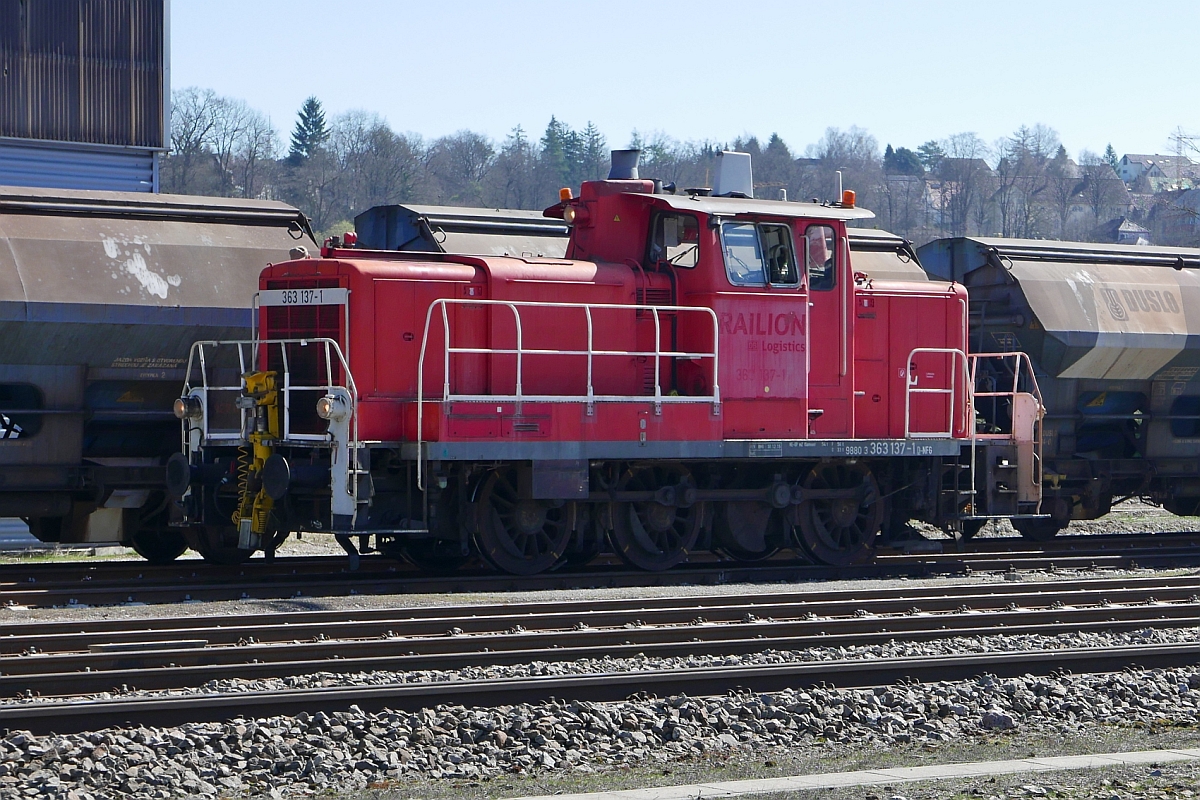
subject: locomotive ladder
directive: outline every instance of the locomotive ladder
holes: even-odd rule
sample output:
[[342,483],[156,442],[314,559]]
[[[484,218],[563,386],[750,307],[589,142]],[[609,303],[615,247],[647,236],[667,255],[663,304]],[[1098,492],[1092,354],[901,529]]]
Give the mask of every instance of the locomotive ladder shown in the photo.
[[[1043,475],[1042,433],[1044,406],[1032,364],[1027,354],[1018,352],[968,354],[956,348],[916,348],[910,352],[906,379],[905,410],[905,437],[917,439],[954,439],[955,417],[961,412],[970,446],[969,463],[964,467],[970,478],[964,490],[962,482],[963,464],[951,465],[953,489],[945,490],[951,497],[954,514],[958,516],[964,503],[969,501],[973,518],[980,518],[976,477],[978,445],[1012,443],[1018,450],[1016,490],[1018,502],[1035,503],[1034,515],[1041,515],[1041,491]],[[947,424],[944,429],[929,431],[913,431],[913,395],[948,396]],[[976,424],[976,400],[981,398],[1006,399],[1011,405],[1010,431],[980,432]],[[949,356],[948,385],[919,386],[915,357],[922,353]],[[1011,387],[990,391],[976,391],[979,365],[982,359],[999,360],[1012,377]],[[1022,375],[1028,378],[1028,391],[1021,391]],[[1010,466],[1006,465],[1001,470],[1011,472]],[[964,385],[960,391],[960,374]]]

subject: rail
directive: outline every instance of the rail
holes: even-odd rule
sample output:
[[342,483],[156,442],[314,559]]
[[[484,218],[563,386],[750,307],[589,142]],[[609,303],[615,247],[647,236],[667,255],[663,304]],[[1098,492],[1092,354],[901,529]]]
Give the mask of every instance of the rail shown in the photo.
[[[522,403],[584,403],[588,415],[592,415],[596,403],[653,402],[655,414],[660,414],[663,404],[710,403],[714,414],[720,413],[719,362],[719,324],[717,314],[708,307],[624,304],[589,304],[579,303],[442,298],[432,302],[427,310],[418,364],[417,413],[417,441],[419,454],[424,450],[424,407],[427,402],[512,402],[519,410]],[[448,309],[451,305],[504,307],[512,313],[515,326],[515,347],[457,347],[453,345]],[[521,311],[526,308],[576,310],[585,315],[587,335],[586,349],[525,348]],[[451,356],[460,354],[515,356],[515,381],[513,394],[470,394],[453,392],[451,384]],[[529,394],[524,391],[524,365],[526,356],[587,357],[586,390],[583,394]],[[606,310],[650,313],[656,330],[654,350],[620,350],[596,349],[593,312]],[[596,359],[608,357],[635,358],[654,358],[654,396],[597,394],[593,380]],[[663,358],[707,359],[712,361],[712,392],[708,395],[675,396],[662,394],[661,370]],[[712,324],[712,351],[663,350],[661,313],[693,313],[707,316]],[[439,310],[444,338],[442,392],[439,398],[425,397],[425,369],[434,317]],[[419,489],[423,480],[418,469]]]

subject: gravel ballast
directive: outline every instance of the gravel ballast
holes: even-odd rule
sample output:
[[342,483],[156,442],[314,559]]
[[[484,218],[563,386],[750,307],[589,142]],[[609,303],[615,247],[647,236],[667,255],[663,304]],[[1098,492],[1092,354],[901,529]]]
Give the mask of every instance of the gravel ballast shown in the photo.
[[39,737],[17,732],[0,741],[0,799],[39,796],[71,798],[225,796],[260,793],[274,796],[401,786],[410,777],[482,779],[502,773],[571,770],[585,772],[647,762],[664,763],[712,751],[807,747],[815,744],[895,746],[913,742],[942,743],[962,738],[1028,729],[1070,737],[1090,726],[1196,725],[1200,698],[1200,669],[999,680],[988,675],[973,681],[855,690],[819,689],[705,698],[634,699],[604,704],[556,702],[483,709],[444,706],[416,713],[346,711],[337,713],[189,725],[166,729],[140,728],[78,735]]

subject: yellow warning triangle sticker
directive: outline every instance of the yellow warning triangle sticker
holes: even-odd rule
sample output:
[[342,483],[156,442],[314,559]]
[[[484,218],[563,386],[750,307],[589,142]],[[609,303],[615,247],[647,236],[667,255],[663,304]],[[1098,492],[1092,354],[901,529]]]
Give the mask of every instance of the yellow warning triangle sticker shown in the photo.
[[615,215],[613,221],[616,222],[620,222],[620,220],[619,215]]

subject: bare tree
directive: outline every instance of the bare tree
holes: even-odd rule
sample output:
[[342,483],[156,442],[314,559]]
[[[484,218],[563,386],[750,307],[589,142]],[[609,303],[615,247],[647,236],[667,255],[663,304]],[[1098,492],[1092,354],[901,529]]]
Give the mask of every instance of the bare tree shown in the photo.
[[1067,239],[1067,226],[1072,206],[1078,196],[1081,185],[1081,177],[1079,168],[1069,157],[1064,146],[1060,145],[1054,157],[1046,164],[1046,195],[1057,220],[1057,234],[1059,239]]
[[943,226],[952,236],[963,236],[967,234],[973,210],[986,202],[985,192],[989,188],[991,172],[986,162],[988,151],[986,144],[972,131],[952,135],[941,144],[943,155],[938,164],[937,170],[940,181],[939,191]]
[[1082,174],[1082,184],[1080,189],[1083,199],[1092,213],[1095,225],[1098,226],[1112,216],[1114,209],[1128,204],[1128,192],[1124,184],[1104,157],[1093,152],[1084,151],[1079,155]]
[[858,202],[867,207],[879,207],[882,193],[883,179],[881,156],[877,140],[866,131],[857,127],[852,127],[844,131],[829,127],[820,141],[808,148],[808,155],[816,159],[813,169],[808,173],[808,177],[816,183],[810,189],[811,196],[819,198],[831,198],[835,190],[835,173],[840,170],[843,176],[843,186],[859,193]]
[[224,196],[231,196],[234,192],[236,181],[234,163],[248,126],[250,118],[254,113],[245,102],[241,100],[220,97],[211,105],[212,113],[212,124],[207,141],[216,171],[219,193]]
[[337,117],[332,123],[329,148],[344,171],[343,197],[345,208],[341,213],[348,219],[372,206],[412,200],[422,179],[424,152],[420,138],[396,134],[379,115],[363,111],[351,111]]
[[197,172],[201,166],[207,166],[209,157],[207,147],[214,123],[214,108],[219,102],[217,95],[211,90],[189,87],[172,93],[171,124],[171,152],[165,164],[164,184],[171,191],[182,193],[196,192],[202,189],[197,184]]
[[252,109],[247,116],[244,130],[237,148],[237,161],[241,196],[249,198],[256,198],[262,196],[265,190],[265,181],[271,172],[270,168],[279,154],[278,135],[266,116]]
[[995,149],[997,160],[995,170],[997,188],[995,198],[1003,236],[1033,238],[1042,230],[1043,201],[1049,182],[1047,166],[1051,156],[1059,146],[1057,133],[1046,126],[1039,124],[1032,127],[1022,126],[1011,136],[1000,140]]
[[429,151],[428,168],[439,184],[438,201],[464,205],[481,205],[484,193],[484,180],[495,159],[495,153],[490,140],[479,134],[465,130],[436,140]]
[[537,153],[522,128],[518,126],[513,129],[498,153],[491,174],[488,192],[489,204],[504,208],[533,209],[546,199],[539,190],[537,171]]

